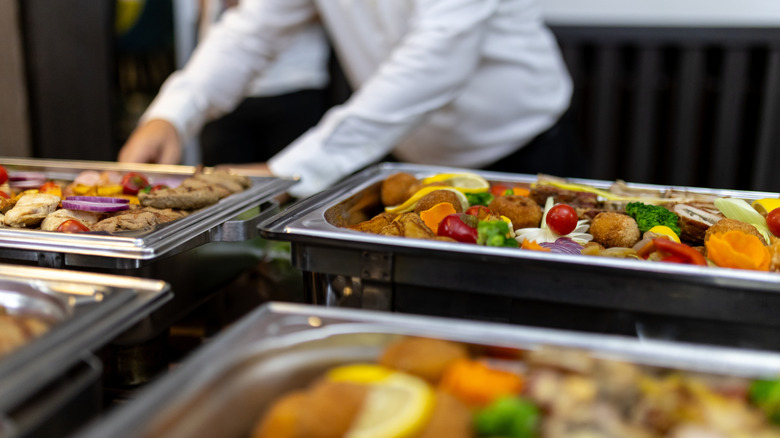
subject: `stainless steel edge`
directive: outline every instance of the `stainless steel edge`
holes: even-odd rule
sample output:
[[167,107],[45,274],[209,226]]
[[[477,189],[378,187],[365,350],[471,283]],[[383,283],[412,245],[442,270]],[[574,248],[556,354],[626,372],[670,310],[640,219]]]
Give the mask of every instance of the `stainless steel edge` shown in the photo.
[[135,400],[83,431],[77,438],[118,437],[137,436],[143,432],[133,426],[150,424],[161,414],[189,400],[199,389],[211,384],[233,364],[250,357],[272,357],[303,348],[306,343],[342,336],[366,334],[392,334],[431,337],[476,344],[531,349],[546,346],[570,347],[589,351],[597,357],[632,361],[643,364],[754,378],[776,376],[780,371],[780,354],[758,351],[658,341],[642,341],[632,338],[511,325],[399,314],[288,303],[269,303],[254,311],[192,355],[175,370],[141,392]]
[[[245,210],[259,205],[286,191],[297,180],[248,175],[253,181],[253,186],[244,191],[221,200],[215,205],[205,208],[179,220],[164,225],[153,231],[144,233],[118,233],[114,235],[57,233],[22,229],[0,228],[0,258],[11,260],[40,261],[43,266],[64,267],[135,268],[150,260],[177,253],[208,242],[225,238],[226,232],[230,239],[239,239],[241,235],[237,231],[250,238],[256,235],[256,224],[249,222],[240,231],[232,224],[221,230],[222,225]],[[59,160],[12,159],[0,157],[0,164],[42,171],[52,174],[72,175],[82,170],[93,170],[138,171],[185,176],[193,173],[196,168],[189,166],[178,166]]]
[[136,323],[172,297],[170,286],[163,281],[104,274],[89,273],[33,267],[0,264],[0,277],[46,285],[65,284],[79,284],[105,288],[105,295],[117,297],[111,305],[101,302],[81,312],[77,308],[77,313],[70,319],[57,326],[0,362],[0,412],[5,412],[56,377],[66,368],[97,349]]

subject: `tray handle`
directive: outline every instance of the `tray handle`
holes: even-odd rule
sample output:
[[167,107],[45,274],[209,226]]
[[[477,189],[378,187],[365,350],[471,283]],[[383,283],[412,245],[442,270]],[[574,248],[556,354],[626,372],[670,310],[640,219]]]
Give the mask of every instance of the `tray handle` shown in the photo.
[[[235,218],[224,223],[212,230],[211,242],[236,242],[249,240],[259,235],[258,225],[272,216],[280,212],[280,203],[274,199],[264,201],[260,206],[248,210],[240,214]],[[252,217],[244,217],[250,215]]]

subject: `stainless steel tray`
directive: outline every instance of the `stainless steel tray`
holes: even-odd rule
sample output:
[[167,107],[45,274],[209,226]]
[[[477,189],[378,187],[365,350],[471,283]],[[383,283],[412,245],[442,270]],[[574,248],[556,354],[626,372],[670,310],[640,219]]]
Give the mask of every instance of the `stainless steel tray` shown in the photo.
[[389,342],[401,335],[432,337],[474,344],[526,349],[534,349],[544,346],[569,347],[588,351],[597,357],[686,370],[746,377],[775,377],[780,370],[780,355],[772,353],[663,342],[641,342],[631,338],[603,335],[587,335],[575,332],[439,318],[433,318],[351,309],[341,309],[295,304],[270,303],[259,308],[193,355],[178,368],[140,393],[138,397],[76,435],[80,438],[115,437],[245,437],[261,413],[281,394],[306,385],[328,367],[350,362],[374,360]]
[[[567,324],[577,317],[597,322],[613,317],[615,311],[662,317],[694,318],[719,324],[736,322],[764,327],[778,327],[777,310],[780,306],[780,274],[598,257],[565,255],[426,240],[379,236],[340,228],[334,225],[349,211],[377,202],[380,183],[389,175],[402,171],[422,177],[441,172],[463,171],[458,169],[390,163],[384,163],[365,170],[324,192],[302,201],[261,225],[261,235],[265,238],[292,242],[292,263],[304,272],[310,302],[329,306],[365,308],[525,323],[535,318]],[[630,184],[634,187],[660,189],[667,188],[750,199],[777,196],[768,193]],[[477,171],[490,181],[535,182],[537,176]],[[635,319],[618,316],[618,331],[633,330]],[[579,179],[571,181],[606,189],[613,182]],[[610,325],[592,328],[596,331],[614,331]],[[563,309],[570,309],[569,314],[561,317]]]
[[169,285],[163,281],[142,279],[120,276],[0,264],[0,304],[8,308],[10,313],[21,313],[37,315],[52,321],[51,329],[0,359],[0,414],[8,412],[62,374],[77,362],[84,359],[160,306],[171,297]]
[[[126,232],[112,234],[89,233],[75,234],[47,232],[36,230],[0,228],[0,259],[29,262],[46,267],[86,267],[128,269],[137,268],[151,261],[174,255],[209,242],[245,241],[257,236],[257,225],[270,215],[278,212],[278,204],[273,198],[294,184],[294,180],[248,175],[254,183],[249,189],[222,199],[216,204],[200,210],[184,218],[168,223],[148,232]],[[19,170],[44,172],[49,177],[67,180],[72,179],[82,170],[139,171],[149,176],[164,177],[185,177],[194,173],[195,167],[186,166],[55,160],[18,159],[0,157],[0,163],[10,171]],[[248,218],[235,219],[238,215],[252,209],[259,210]]]

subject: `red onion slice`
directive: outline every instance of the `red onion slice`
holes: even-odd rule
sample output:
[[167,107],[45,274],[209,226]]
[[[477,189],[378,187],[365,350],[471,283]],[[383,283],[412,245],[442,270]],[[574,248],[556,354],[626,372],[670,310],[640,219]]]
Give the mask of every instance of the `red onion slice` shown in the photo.
[[554,242],[546,242],[540,243],[540,246],[547,248],[549,248],[551,252],[556,253],[563,254],[580,255],[582,250],[583,246],[576,242],[570,238],[566,237],[560,237]]
[[70,196],[65,199],[68,201],[84,201],[98,203],[121,204],[128,204],[130,200],[126,198],[114,197],[88,196]]
[[129,205],[125,203],[97,202],[93,202],[87,201],[66,199],[62,201],[62,207],[67,209],[88,211],[95,212],[115,212],[129,209]]

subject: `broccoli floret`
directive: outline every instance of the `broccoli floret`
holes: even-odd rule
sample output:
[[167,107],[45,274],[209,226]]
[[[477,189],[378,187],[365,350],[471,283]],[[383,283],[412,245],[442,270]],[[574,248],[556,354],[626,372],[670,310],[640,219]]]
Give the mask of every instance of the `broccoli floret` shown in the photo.
[[679,219],[677,215],[664,207],[655,205],[646,204],[639,202],[632,202],[627,204],[626,209],[626,213],[635,219],[642,234],[655,226],[660,225],[666,226],[673,230],[678,235],[680,236],[681,230],[678,224]]
[[479,205],[488,206],[494,197],[491,193],[487,192],[481,193],[466,193],[467,200],[469,201],[469,205],[472,206]]
[[477,244],[489,246],[506,247],[517,247],[518,245],[516,240],[506,235],[509,233],[509,227],[506,222],[499,220],[493,221],[480,221],[477,226],[478,235]]

